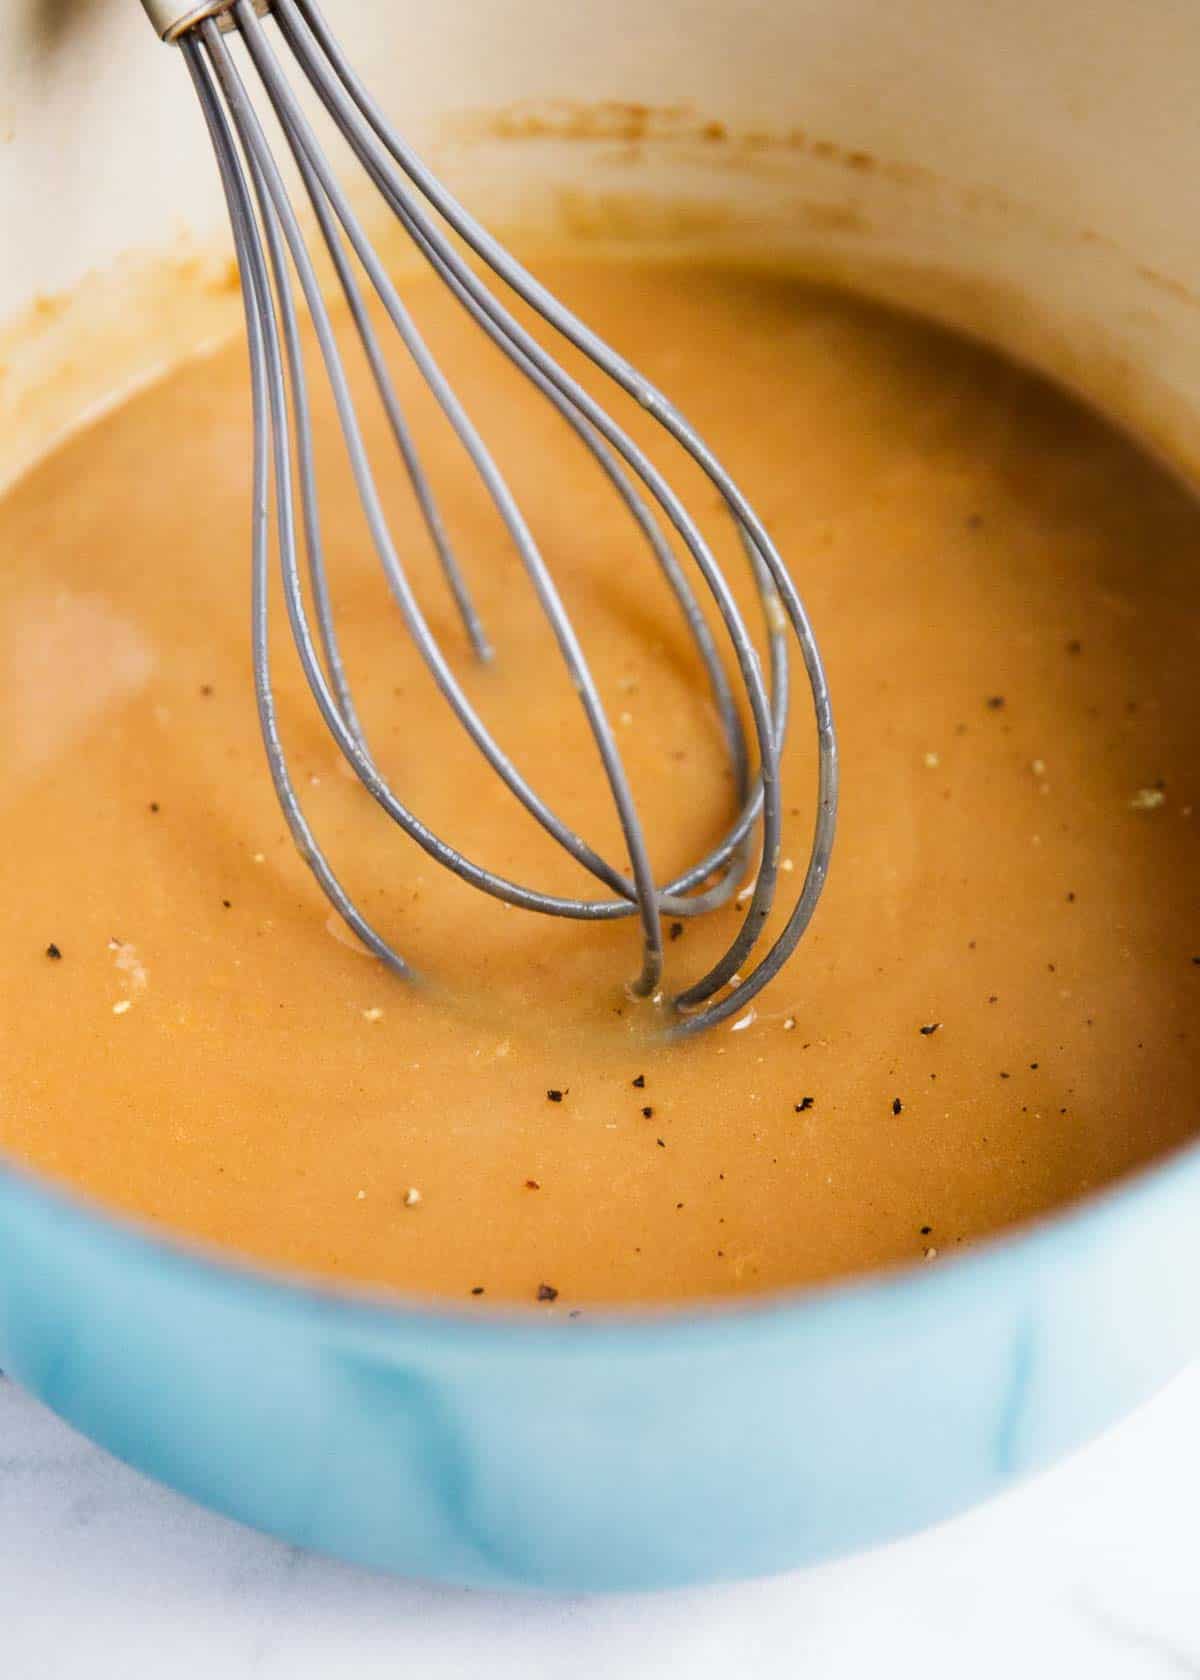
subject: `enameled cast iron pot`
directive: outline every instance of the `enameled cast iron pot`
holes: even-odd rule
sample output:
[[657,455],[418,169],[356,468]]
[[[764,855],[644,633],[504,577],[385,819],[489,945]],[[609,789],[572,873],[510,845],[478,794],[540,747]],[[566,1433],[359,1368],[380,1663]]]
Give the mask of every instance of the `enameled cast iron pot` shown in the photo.
[[[183,1248],[60,1195],[16,1169],[0,1171],[0,1366],[120,1457],[218,1509],[302,1544],[411,1574],[499,1587],[638,1588],[775,1570],[886,1539],[960,1510],[1102,1430],[1177,1370],[1200,1347],[1200,1147],[1077,1209],[932,1268],[735,1307],[546,1323],[523,1314],[479,1316],[314,1290]],[[1200,384],[1200,225],[1188,209],[1200,156],[1194,99],[1200,12],[1189,0],[1005,0],[657,0],[446,0],[371,6],[328,0],[328,12],[409,134],[494,227],[537,243],[689,250],[807,266],[975,331],[1076,386],[1176,464],[1196,471]],[[6,231],[0,282],[0,480],[12,477],[84,410],[236,323],[216,186],[182,65],[154,40],[133,0],[10,0],[0,41],[0,223]]]

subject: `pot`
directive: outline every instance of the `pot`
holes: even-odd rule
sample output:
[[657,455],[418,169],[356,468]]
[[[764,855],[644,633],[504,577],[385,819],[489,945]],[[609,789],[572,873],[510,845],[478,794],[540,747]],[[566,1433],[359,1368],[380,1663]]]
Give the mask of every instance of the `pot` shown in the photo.
[[[15,1166],[0,1167],[0,1366],[78,1428],[124,1459],[218,1510],[298,1543],[392,1571],[481,1586],[603,1590],[675,1585],[779,1570],[887,1540],[964,1509],[1103,1430],[1181,1367],[1200,1346],[1192,1280],[1200,1273],[1200,1147],[1193,1147],[1089,1201],[940,1265],[720,1308],[591,1315],[568,1329],[516,1311],[482,1315],[307,1285],[166,1239],[53,1189]],[[525,250],[650,248],[799,266],[979,334],[1075,388],[1187,474],[1200,467],[1200,231],[1180,210],[1177,175],[1194,151],[1194,79],[1200,12],[1175,0],[1145,0],[1134,27],[1120,1],[814,0],[792,5],[706,0],[455,1],[370,7],[327,1],[330,15],[383,102],[466,203]],[[0,283],[0,482],[11,479],[83,416],[238,324],[219,186],[182,62],[156,41],[134,0],[16,0],[0,43],[0,214],[9,237]]]

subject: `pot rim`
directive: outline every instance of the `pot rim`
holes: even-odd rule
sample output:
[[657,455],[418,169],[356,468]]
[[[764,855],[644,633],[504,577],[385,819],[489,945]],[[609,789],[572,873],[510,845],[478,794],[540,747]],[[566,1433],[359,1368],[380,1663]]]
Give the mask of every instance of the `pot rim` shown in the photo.
[[762,1341],[821,1322],[893,1319],[900,1308],[943,1310],[1002,1290],[1013,1275],[1094,1247],[1097,1239],[1139,1218],[1149,1206],[1194,1193],[1200,1207],[1200,1140],[1199,1136],[1084,1197],[994,1233],[934,1264],[914,1261],[838,1279],[731,1299],[718,1297],[632,1307],[589,1303],[567,1327],[561,1316],[518,1303],[467,1307],[356,1283],[341,1283],[262,1262],[102,1205],[0,1153],[0,1222],[7,1203],[27,1204],[53,1222],[68,1219],[85,1239],[115,1251],[117,1260],[139,1259],[176,1274],[180,1281],[238,1297],[234,1304],[314,1320],[353,1334],[413,1336],[457,1343],[462,1352],[512,1351],[517,1342],[542,1356],[569,1358],[598,1349],[665,1355],[702,1344]]

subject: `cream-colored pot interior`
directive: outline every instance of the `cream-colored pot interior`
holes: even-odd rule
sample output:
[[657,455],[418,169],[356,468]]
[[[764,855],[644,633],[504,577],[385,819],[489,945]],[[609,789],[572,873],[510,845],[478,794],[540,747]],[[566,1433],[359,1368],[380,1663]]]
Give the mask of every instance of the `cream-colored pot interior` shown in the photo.
[[[1200,15],[1192,0],[1058,0],[737,0],[437,0],[327,0],[327,12],[403,129],[482,218],[524,242],[707,250],[794,262],[896,298],[979,333],[1069,381],[1189,469],[1198,463],[1193,420],[1200,380],[1200,223],[1188,210],[1197,143],[1195,84]],[[215,171],[183,63],[156,40],[136,0],[8,0],[0,45],[0,481],[10,478],[82,413],[186,350],[236,325],[238,306]]]

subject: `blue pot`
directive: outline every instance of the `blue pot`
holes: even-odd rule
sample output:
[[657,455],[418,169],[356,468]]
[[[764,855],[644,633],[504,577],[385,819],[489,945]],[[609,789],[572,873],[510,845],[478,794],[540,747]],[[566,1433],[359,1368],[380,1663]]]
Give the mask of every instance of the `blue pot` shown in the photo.
[[0,1173],[0,1365],[68,1421],[126,1461],[213,1508],[301,1545],[404,1574],[487,1587],[529,1586],[566,1591],[663,1587],[781,1570],[896,1537],[964,1509],[1103,1429],[1178,1370],[1200,1348],[1200,1148],[1193,1148],[1088,1204],[958,1258],[850,1285],[726,1308],[544,1320],[521,1312],[466,1315],[310,1288],[218,1259],[108,1218],[14,1170]]

